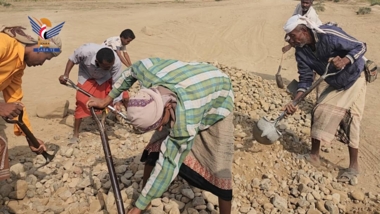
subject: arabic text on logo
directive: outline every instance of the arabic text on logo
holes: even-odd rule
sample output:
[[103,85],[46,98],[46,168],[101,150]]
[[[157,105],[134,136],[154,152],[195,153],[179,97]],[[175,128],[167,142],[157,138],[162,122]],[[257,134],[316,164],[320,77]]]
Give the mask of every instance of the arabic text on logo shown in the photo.
[[[59,34],[65,22],[63,22],[58,25],[54,27],[52,27],[50,20],[46,18],[42,18],[39,20],[35,18],[28,17],[34,33],[38,34],[38,44],[39,48],[34,48],[33,52],[60,52],[60,48],[54,48],[50,47],[50,43],[49,39]],[[52,29],[47,30],[48,27]]]

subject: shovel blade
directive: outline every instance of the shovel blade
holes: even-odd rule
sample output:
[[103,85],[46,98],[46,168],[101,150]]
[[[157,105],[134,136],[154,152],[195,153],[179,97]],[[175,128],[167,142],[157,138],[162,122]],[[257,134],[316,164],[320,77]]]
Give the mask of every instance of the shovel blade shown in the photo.
[[262,134],[263,132],[259,129],[256,123],[254,123],[252,129],[253,127],[253,131],[252,133],[255,140],[261,144],[268,145],[270,145],[274,143],[269,140],[269,139],[264,136],[263,138]]
[[282,79],[281,74],[277,73],[275,76],[276,81],[278,88],[284,89],[282,88],[284,88],[284,84]]
[[297,91],[298,87],[298,80],[297,82],[294,78],[287,86],[287,87],[286,91],[294,97]]
[[[262,118],[258,121],[257,126],[257,127],[259,131],[258,133],[261,132],[261,134],[260,139],[255,139],[259,142],[265,144],[271,144],[278,140],[282,135],[281,132],[278,131],[275,126],[275,122],[267,120],[266,118]],[[262,142],[258,141],[260,140],[264,142]]]

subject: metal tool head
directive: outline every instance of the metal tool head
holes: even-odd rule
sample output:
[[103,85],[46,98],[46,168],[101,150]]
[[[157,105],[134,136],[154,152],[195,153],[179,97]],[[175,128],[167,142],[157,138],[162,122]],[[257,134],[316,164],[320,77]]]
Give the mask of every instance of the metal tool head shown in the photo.
[[282,69],[282,65],[284,54],[284,53],[283,51],[281,58],[280,64],[278,68],[278,70],[275,76],[276,81],[278,88],[279,88],[283,89],[284,87],[283,79],[282,78],[280,73]]
[[265,118],[261,118],[253,128],[253,135],[258,142],[262,144],[269,145],[270,145],[277,141],[282,135],[276,128],[276,121],[269,121],[269,120]]
[[287,85],[286,92],[290,94],[291,94],[292,98],[296,95],[298,87],[298,81],[294,79]]
[[279,74],[279,73],[275,75],[276,82],[278,87],[279,88],[283,89],[284,88],[284,84],[282,79],[281,74]]
[[[5,121],[9,123],[16,124],[19,126],[26,136],[27,140],[31,142],[34,147],[38,148],[38,147],[40,144],[37,139],[29,129],[23,121],[23,112],[22,110],[18,117],[18,120],[14,120],[7,118],[5,118]],[[57,152],[55,149],[54,154],[50,154],[45,151],[42,154],[46,161],[45,165],[52,161],[54,158]]]

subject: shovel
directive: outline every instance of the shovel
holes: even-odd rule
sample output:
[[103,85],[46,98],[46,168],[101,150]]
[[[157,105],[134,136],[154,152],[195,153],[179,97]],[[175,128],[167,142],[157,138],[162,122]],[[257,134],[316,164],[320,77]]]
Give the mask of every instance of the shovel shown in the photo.
[[[123,202],[116,174],[112,156],[108,141],[108,138],[103,124],[96,115],[95,110],[92,106],[90,109],[91,114],[97,125],[99,129],[103,149],[106,161],[112,187],[114,195],[116,200],[115,202],[117,207],[118,213],[119,214],[125,214],[125,211]],[[73,88],[79,91],[89,97],[92,97],[92,95],[86,91],[79,87],[73,82],[69,79],[67,79],[68,84],[65,85]],[[112,106],[108,105],[107,107],[113,111],[117,112],[122,117],[127,120],[127,118],[125,115],[118,111],[114,108]]]
[[276,81],[278,88],[279,88],[283,89],[284,88],[284,84],[280,73],[282,68],[282,64],[284,53],[283,51],[281,58],[280,64],[278,68],[278,70],[275,76]]
[[[257,141],[263,144],[271,144],[273,143],[282,136],[281,132],[277,130],[276,126],[277,126],[278,122],[284,118],[286,114],[286,110],[280,114],[280,116],[273,121],[269,121],[269,120],[265,118],[261,118],[254,127],[253,131],[253,135]],[[326,67],[325,72],[318,80],[313,83],[311,87],[306,90],[298,99],[293,101],[293,105],[296,106],[314,89],[323,81],[328,77],[336,75],[342,71],[343,70],[340,70],[334,73],[329,73],[328,75],[328,70],[330,63],[331,62],[329,62]]]
[[[31,143],[33,147],[37,148],[41,145],[33,134],[25,124],[22,119],[23,117],[23,112],[22,110],[18,117],[18,120],[12,120],[8,118],[5,119],[6,122],[14,124],[17,124],[25,135],[26,135],[26,137]],[[55,156],[56,150],[55,153],[52,155],[48,154],[45,150],[42,154],[46,161],[45,165],[52,161],[52,160]]]
[[91,107],[91,113],[94,120],[95,120],[100,132],[101,139],[107,165],[108,171],[109,171],[110,179],[114,195],[115,195],[116,200],[116,204],[118,212],[118,214],[125,214],[125,211],[121,194],[117,178],[115,171],[115,167],[114,166],[111,152],[108,141],[107,135],[105,131],[104,125],[101,122],[97,116],[93,107]]

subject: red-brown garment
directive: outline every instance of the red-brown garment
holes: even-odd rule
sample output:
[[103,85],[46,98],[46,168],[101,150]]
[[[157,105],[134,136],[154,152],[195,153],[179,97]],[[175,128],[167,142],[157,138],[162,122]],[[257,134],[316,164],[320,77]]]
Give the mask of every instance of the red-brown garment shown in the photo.
[[[97,98],[104,98],[107,96],[111,89],[112,80],[110,79],[104,83],[100,85],[93,79],[89,80],[87,80],[83,85],[79,83],[76,85],[91,94],[93,96]],[[89,97],[85,95],[81,92],[77,91],[76,96],[76,106],[75,113],[74,115],[75,119],[79,119],[91,116],[91,111],[87,108],[86,103],[88,102],[89,98]],[[96,113],[101,113],[100,111]]]

